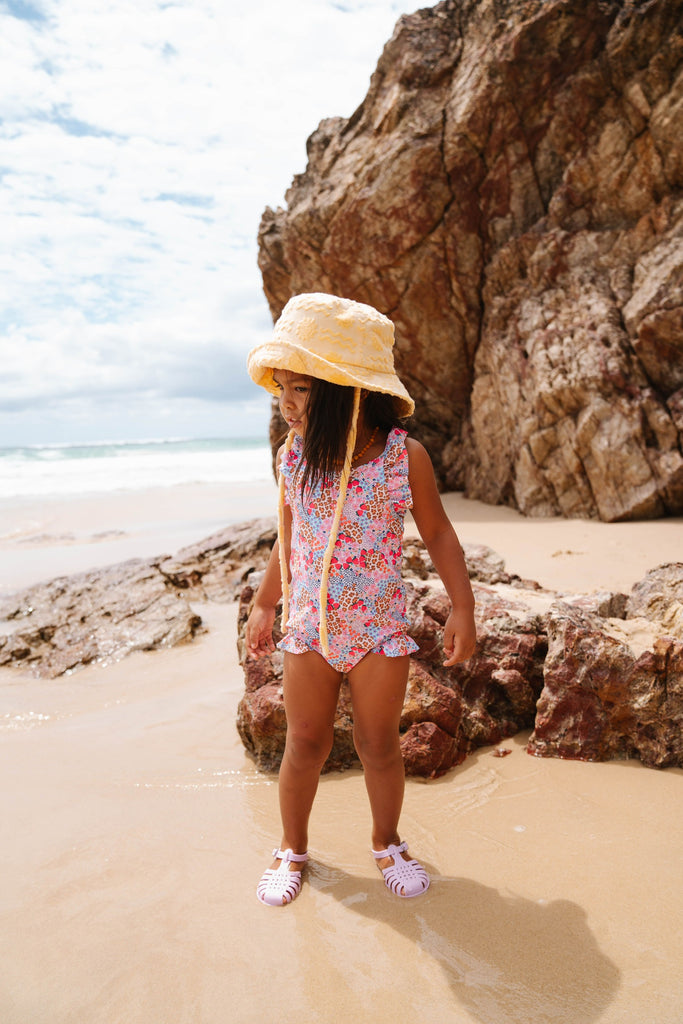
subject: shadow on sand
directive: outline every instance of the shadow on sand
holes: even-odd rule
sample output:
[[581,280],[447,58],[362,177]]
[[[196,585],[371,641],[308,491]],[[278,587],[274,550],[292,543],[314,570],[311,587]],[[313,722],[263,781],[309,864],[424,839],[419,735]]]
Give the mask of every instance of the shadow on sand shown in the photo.
[[321,894],[332,896],[350,913],[390,926],[436,960],[443,970],[458,1005],[484,1024],[590,1024],[601,1017],[619,987],[620,972],[599,948],[587,924],[586,914],[578,904],[565,900],[544,903],[502,893],[469,879],[440,876],[428,866],[433,884],[424,896],[409,900],[399,900],[384,889],[322,862],[312,862],[308,874],[309,884]]

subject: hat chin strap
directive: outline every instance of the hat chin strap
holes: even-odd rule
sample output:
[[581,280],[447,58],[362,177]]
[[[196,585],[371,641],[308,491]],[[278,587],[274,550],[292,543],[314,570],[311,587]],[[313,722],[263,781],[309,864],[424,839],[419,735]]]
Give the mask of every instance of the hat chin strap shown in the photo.
[[357,386],[354,390],[354,401],[351,422],[348,432],[346,452],[339,483],[339,493],[335,513],[325,554],[323,559],[319,600],[320,608],[320,640],[323,653],[325,657],[329,657],[329,647],[327,629],[327,617],[326,613],[328,590],[329,571],[332,557],[337,540],[338,532],[352,466],[353,454],[356,442],[361,392],[361,388]]
[[[282,595],[281,629],[283,633],[289,616],[289,573],[285,548],[284,512],[285,498],[285,477],[280,467],[278,485],[279,492],[278,503],[278,527],[279,561]],[[288,432],[283,455],[283,460],[292,447],[296,435],[293,429]]]
[[[329,648],[326,613],[328,590],[329,570],[337,538],[352,466],[353,454],[356,442],[361,395],[361,388],[357,386],[354,390],[354,401],[350,426],[348,431],[346,451],[340,478],[338,500],[327,546],[323,559],[319,597],[320,617],[320,641],[324,656],[329,658]],[[289,615],[289,572],[285,549],[284,511],[285,497],[285,483],[284,474],[280,470],[279,479],[278,524],[279,559],[282,594],[281,628],[284,633]],[[291,448],[296,434],[291,429],[285,442],[284,458]]]

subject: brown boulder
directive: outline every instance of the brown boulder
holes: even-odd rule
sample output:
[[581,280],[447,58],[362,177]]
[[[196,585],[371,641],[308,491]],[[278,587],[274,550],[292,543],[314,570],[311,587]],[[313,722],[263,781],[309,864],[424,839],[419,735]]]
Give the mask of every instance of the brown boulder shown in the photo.
[[543,622],[534,605],[539,599],[537,594],[485,586],[472,582],[476,603],[477,644],[474,656],[467,662],[449,669],[444,668],[441,632],[449,611],[448,597],[439,584],[428,587],[412,587],[408,592],[408,612],[411,634],[420,647],[415,657],[434,681],[453,690],[458,695],[462,708],[458,750],[467,752],[479,746],[499,743],[503,739],[533,725],[536,701],[542,689],[542,668],[546,644]]
[[683,642],[666,637],[655,638],[653,648],[638,656],[627,642],[605,633],[594,618],[565,604],[556,603],[547,616],[548,652],[544,667],[544,686],[538,703],[534,730],[527,749],[532,754],[601,762],[617,757],[636,757],[650,767],[664,767],[683,764]]
[[372,303],[396,322],[396,366],[418,404],[411,431],[428,446],[442,484],[488,502],[509,504],[530,515],[592,516],[611,521],[683,512],[683,148],[682,5],[669,1],[594,3],[589,0],[482,0],[477,4],[446,1],[401,18],[377,65],[366,98],[351,118],[324,120],[307,142],[308,164],[286,193],[287,209],[265,210],[259,233],[259,265],[273,318],[295,292],[325,290]]
[[[402,750],[407,774],[436,777],[463,760],[468,752],[478,746],[498,743],[501,739],[533,725],[535,702],[542,688],[542,661],[545,650],[545,637],[537,611],[525,604],[525,591],[513,591],[513,598],[476,584],[478,640],[476,655],[467,665],[444,670],[441,631],[448,612],[446,595],[438,583],[407,581],[409,631],[421,648],[411,660],[407,690],[400,725]],[[286,723],[279,713],[282,707],[281,680],[282,666],[281,653],[254,661],[246,658],[242,634],[254,591],[250,585],[243,590],[240,606],[238,648],[245,675],[245,693],[239,704],[237,726],[242,740],[261,768],[270,769],[279,764],[284,750]],[[334,748],[325,766],[326,772],[359,763],[352,739],[352,713],[346,683],[343,684],[336,720]]]

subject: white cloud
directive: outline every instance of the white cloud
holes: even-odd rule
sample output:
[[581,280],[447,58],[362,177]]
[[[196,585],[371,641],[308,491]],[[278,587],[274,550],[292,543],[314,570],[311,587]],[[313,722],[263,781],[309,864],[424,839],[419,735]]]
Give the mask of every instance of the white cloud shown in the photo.
[[334,3],[317,0],[256,0],[249,5],[233,0],[102,0],[8,0],[0,17],[0,219],[0,444],[12,444],[47,421],[38,411],[48,408],[51,426],[68,436],[70,422],[81,439],[87,429],[89,402],[93,435],[103,428],[102,408],[113,395],[107,429],[117,433],[114,408],[126,406],[125,430],[149,424],[156,408],[160,423],[166,423],[169,407],[193,409],[203,423],[206,412],[249,396],[264,411],[244,369],[246,351],[269,332],[270,321],[256,264],[256,232],[264,206],[281,204],[293,175],[305,169],[305,140],[324,116],[350,115],[363,97],[382,47],[400,14],[417,6],[397,0]]

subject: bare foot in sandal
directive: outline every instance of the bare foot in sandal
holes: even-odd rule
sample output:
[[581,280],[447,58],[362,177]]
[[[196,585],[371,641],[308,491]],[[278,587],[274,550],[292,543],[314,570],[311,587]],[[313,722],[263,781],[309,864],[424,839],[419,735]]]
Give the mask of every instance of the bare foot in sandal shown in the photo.
[[308,859],[308,853],[296,854],[290,849],[283,850],[276,848],[273,852],[274,862],[273,866],[265,871],[257,887],[257,897],[263,903],[270,906],[286,905],[292,902],[301,891],[302,879],[302,872],[300,868],[293,868],[292,864],[305,864]]
[[399,844],[389,844],[387,848],[380,851],[372,850],[373,855],[384,878],[385,884],[390,891],[396,895],[404,898],[408,898],[420,895],[428,889],[430,882],[428,874],[419,862],[407,856],[407,843],[403,842]]

